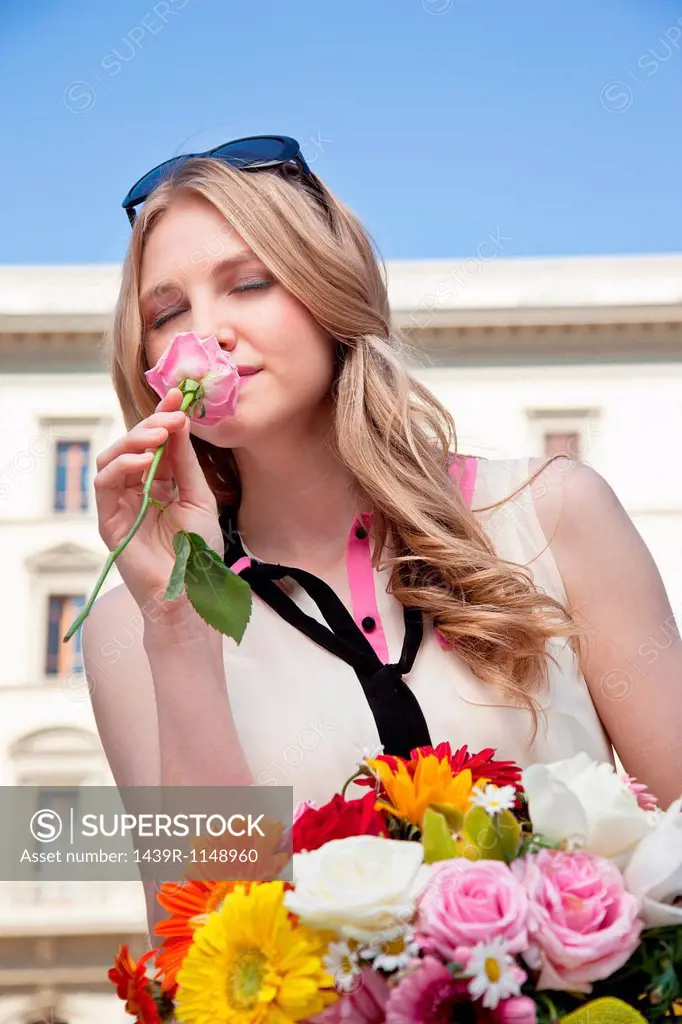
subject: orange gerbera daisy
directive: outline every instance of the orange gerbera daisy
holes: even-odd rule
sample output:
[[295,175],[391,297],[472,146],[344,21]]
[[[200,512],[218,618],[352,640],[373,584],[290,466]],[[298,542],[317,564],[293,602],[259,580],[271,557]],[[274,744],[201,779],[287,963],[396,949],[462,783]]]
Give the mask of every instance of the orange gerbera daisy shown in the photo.
[[130,955],[128,945],[120,945],[119,951],[114,960],[114,966],[108,970],[108,978],[115,985],[118,997],[125,1002],[125,1011],[135,1017],[138,1024],[162,1024],[152,992],[151,982],[146,973],[146,963],[157,951],[153,949],[144,954],[137,962]]
[[[440,758],[434,754],[419,757],[413,772],[402,759],[389,762],[378,759],[367,759],[366,763],[380,781],[387,799],[378,801],[376,806],[421,828],[425,812],[429,806],[449,807],[464,814],[468,810],[471,794],[474,788],[471,770],[465,769],[453,776],[448,759]],[[475,785],[481,785],[483,779]]]
[[[162,941],[156,962],[160,972],[155,976],[161,983],[161,991],[168,996],[176,983],[176,976],[193,941],[195,931],[205,923],[209,914],[219,909],[225,897],[233,891],[236,884],[241,883],[248,890],[253,882],[278,879],[290,859],[291,838],[286,842],[284,824],[267,819],[263,823],[264,836],[255,834],[251,837],[203,836],[193,842],[194,859],[187,864],[186,881],[164,883],[157,895],[158,902],[171,916],[156,925],[155,933]],[[256,851],[257,857],[253,860],[238,858],[242,851]]]
[[192,880],[182,883],[164,883],[157,895],[158,902],[170,915],[167,919],[158,923],[155,928],[155,934],[162,939],[161,947],[156,959],[156,966],[160,969],[156,979],[161,981],[161,991],[168,994],[176,984],[176,976],[192,943],[195,930],[203,925],[207,915],[219,908],[225,896],[232,892],[236,883]]

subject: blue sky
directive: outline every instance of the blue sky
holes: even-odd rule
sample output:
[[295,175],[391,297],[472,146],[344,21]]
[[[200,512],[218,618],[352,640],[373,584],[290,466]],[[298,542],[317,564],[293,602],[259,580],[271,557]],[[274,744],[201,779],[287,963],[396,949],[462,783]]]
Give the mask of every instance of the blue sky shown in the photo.
[[317,173],[361,216],[387,259],[466,257],[495,231],[507,239],[504,256],[681,251],[682,242],[682,0],[327,0],[119,0],[115,3],[3,0],[0,24],[0,134],[4,158],[0,163],[0,263],[40,264],[120,261],[129,235],[120,202],[131,183],[153,164],[181,152],[207,148],[229,138],[271,132],[296,136]]

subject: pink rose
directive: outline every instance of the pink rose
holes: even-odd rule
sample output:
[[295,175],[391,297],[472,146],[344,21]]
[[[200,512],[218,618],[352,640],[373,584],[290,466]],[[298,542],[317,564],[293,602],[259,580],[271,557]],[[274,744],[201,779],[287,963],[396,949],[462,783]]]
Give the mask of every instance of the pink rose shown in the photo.
[[446,959],[456,959],[455,951],[459,948],[471,949],[479,942],[499,937],[504,940],[511,955],[524,951],[528,945],[527,921],[528,917],[528,899],[525,891],[505,863],[492,860],[471,861],[462,857],[437,863],[433,868],[429,880],[418,901],[417,940],[425,951],[438,953]]
[[621,873],[612,863],[604,858],[583,852],[570,853],[557,850],[542,850],[538,853],[513,861],[510,868],[528,893],[531,947],[524,957],[530,968],[541,969],[536,988],[591,992],[591,982],[607,978],[627,961],[638,945],[643,924],[638,915],[638,899],[626,891]]
[[[191,379],[201,384],[203,394],[201,400],[191,409],[190,418],[204,426],[212,426],[235,413],[241,380],[236,365],[228,353],[222,350],[215,336],[200,340],[194,332],[181,332],[174,337],[153,368],[145,372],[145,377],[150,385],[162,399],[172,387],[178,387],[184,379]],[[206,415],[201,416],[202,405]]]

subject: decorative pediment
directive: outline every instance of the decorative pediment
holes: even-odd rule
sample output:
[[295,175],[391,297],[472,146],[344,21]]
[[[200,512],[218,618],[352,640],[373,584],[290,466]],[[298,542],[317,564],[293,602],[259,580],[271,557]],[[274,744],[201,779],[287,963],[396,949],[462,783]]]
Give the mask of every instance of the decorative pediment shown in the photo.
[[81,572],[91,572],[100,570],[104,560],[101,555],[91,550],[70,542],[65,542],[26,558],[26,565],[31,572],[44,573]]

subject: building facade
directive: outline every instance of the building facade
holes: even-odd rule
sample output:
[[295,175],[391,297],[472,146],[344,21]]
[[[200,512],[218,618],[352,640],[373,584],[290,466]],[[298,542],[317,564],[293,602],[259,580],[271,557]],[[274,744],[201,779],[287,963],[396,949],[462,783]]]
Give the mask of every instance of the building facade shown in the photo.
[[[388,280],[393,315],[415,348],[414,372],[454,412],[460,450],[494,459],[564,451],[589,463],[607,479],[635,522],[660,568],[678,623],[682,617],[682,475],[678,444],[682,434],[682,256],[501,260],[493,256],[460,261],[388,262]],[[38,787],[40,806],[52,806],[56,786],[113,785],[97,734],[77,639],[65,646],[60,640],[94,585],[108,554],[98,532],[93,486],[96,455],[126,431],[107,371],[103,340],[120,281],[119,266],[0,267],[0,563],[2,567],[0,693],[0,785]],[[0,882],[0,1024],[112,1024],[128,1019],[105,976],[118,945],[126,941],[135,955],[147,947],[144,901],[137,883],[56,883],[37,878],[29,883]],[[142,617],[134,616],[110,641],[109,652],[140,642]],[[105,590],[121,581],[115,566],[106,580]],[[668,623],[652,641],[664,645]]]

